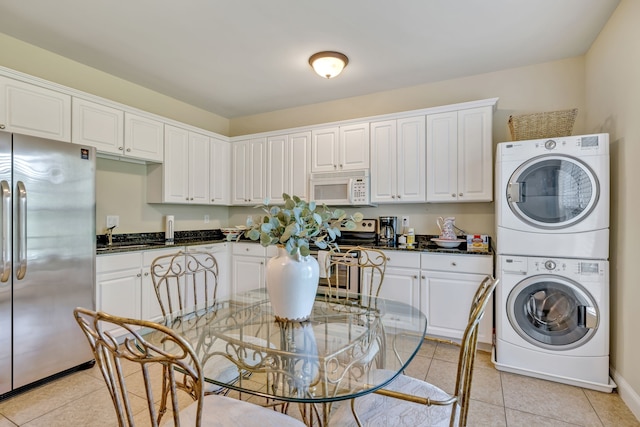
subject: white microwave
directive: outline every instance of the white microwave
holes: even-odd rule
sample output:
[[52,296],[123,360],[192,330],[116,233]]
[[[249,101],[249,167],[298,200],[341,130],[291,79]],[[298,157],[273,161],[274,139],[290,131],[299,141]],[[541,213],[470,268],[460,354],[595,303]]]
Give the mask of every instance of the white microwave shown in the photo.
[[370,205],[369,186],[369,170],[354,170],[352,171],[329,172],[323,173],[312,173],[310,176],[310,200],[320,203],[330,205]]

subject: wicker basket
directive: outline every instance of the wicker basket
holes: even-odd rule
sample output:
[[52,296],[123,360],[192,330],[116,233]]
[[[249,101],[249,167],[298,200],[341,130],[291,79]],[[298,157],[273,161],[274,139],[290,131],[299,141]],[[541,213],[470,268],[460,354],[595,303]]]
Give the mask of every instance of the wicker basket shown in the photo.
[[577,115],[578,109],[571,109],[549,112],[537,113],[513,116],[509,117],[508,124],[511,135],[513,141],[558,137],[571,135],[575,119]]

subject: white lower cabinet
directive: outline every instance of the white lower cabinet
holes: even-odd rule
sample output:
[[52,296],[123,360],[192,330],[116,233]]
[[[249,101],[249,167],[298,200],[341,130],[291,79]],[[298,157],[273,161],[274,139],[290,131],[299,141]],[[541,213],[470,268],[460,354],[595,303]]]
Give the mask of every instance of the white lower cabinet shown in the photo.
[[266,248],[257,243],[236,242],[232,244],[232,289],[233,293],[237,293],[266,287],[266,264],[268,259],[276,255],[277,251],[276,246],[270,246]]
[[218,298],[228,297],[231,290],[231,283],[229,279],[229,249],[230,243],[222,243],[188,246],[173,246],[160,249],[112,254],[102,254],[96,258],[96,309],[119,316],[148,320],[157,320],[162,317],[162,312],[156,296],[150,272],[150,266],[157,257],[174,254],[180,251],[206,251],[212,253],[216,259],[219,268],[218,291]]
[[[491,256],[479,255],[454,255],[434,253],[421,254],[421,287],[424,292],[423,299],[424,303],[423,310],[428,320],[427,334],[454,339],[461,339],[467,324],[472,300],[479,285],[485,276],[493,273],[493,261]],[[479,326],[478,339],[481,343],[491,344],[493,328],[493,305],[491,299]]]
[[141,268],[142,252],[137,252],[103,255],[96,258],[96,307],[98,311],[102,311],[114,315],[131,318],[140,318],[141,310],[141,289],[142,275]]

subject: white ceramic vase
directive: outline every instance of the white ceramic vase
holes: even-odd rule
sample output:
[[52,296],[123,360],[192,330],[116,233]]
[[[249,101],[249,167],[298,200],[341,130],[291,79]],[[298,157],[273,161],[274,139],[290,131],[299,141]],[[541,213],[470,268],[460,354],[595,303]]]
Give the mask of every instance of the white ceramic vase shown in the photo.
[[299,252],[295,255],[290,255],[284,247],[278,247],[278,254],[267,262],[266,275],[266,285],[272,308],[277,319],[287,321],[302,321],[308,319],[311,313],[317,290],[319,278],[319,266],[317,260],[311,256],[301,256]]

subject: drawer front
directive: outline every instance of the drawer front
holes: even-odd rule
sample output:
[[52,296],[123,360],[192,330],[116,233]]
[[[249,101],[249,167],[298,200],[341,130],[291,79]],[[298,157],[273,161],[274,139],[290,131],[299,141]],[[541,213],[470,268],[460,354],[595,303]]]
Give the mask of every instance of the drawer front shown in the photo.
[[452,272],[458,272],[484,274],[493,274],[493,257],[486,255],[461,255],[439,254],[421,254],[421,269],[426,270]]
[[420,253],[405,253],[398,251],[383,251],[387,259],[386,267],[401,267],[406,268],[419,269],[421,264]]
[[232,244],[232,251],[233,255],[255,256],[266,257],[266,248],[258,243],[250,243],[236,242]]
[[154,259],[161,256],[171,255],[184,250],[184,246],[175,246],[170,248],[162,249],[147,250],[143,252],[143,266],[150,266]]
[[212,253],[223,253],[227,252],[228,247],[229,243],[223,242],[219,243],[213,243],[198,245],[186,246],[186,252],[202,251]]
[[128,252],[130,253],[110,254],[104,254],[96,258],[96,270],[98,274],[108,271],[114,271],[128,269],[139,269],[141,266],[141,258],[142,260],[141,252]]

